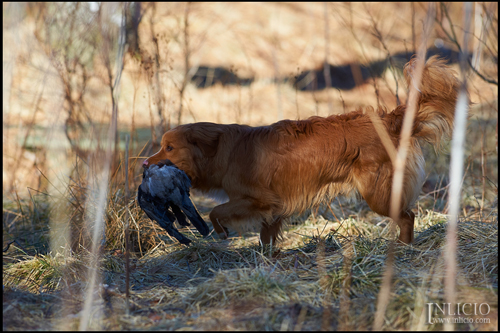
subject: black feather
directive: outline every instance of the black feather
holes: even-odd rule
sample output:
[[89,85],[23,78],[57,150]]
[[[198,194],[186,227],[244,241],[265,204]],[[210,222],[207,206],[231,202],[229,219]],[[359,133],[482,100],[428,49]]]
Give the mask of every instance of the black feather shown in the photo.
[[168,210],[168,206],[166,209],[160,210],[157,207],[158,204],[154,202],[153,197],[142,190],[139,185],[138,194],[138,201],[140,206],[149,218],[157,222],[162,228],[166,230],[168,234],[176,239],[181,243],[187,245],[192,241],[186,237],[176,230],[173,224],[175,220],[175,216]]
[[138,201],[141,208],[146,212],[147,216],[159,224],[173,237],[183,244],[187,244],[191,241],[174,228],[173,222],[177,219],[180,225],[185,226],[189,225],[186,216],[202,235],[205,236],[209,234],[209,228],[196,209],[189,196],[189,190],[191,186],[190,180],[184,172],[176,167],[169,160],[165,160],[144,170],[143,177],[143,181],[138,190]]

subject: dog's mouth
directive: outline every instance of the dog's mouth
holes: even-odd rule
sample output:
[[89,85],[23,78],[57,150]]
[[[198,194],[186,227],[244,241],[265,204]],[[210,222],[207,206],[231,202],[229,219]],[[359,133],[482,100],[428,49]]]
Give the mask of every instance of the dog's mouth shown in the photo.
[[[156,165],[160,168],[166,165],[167,166],[172,166],[176,168],[185,172],[191,182],[193,182],[195,178],[195,177],[192,176],[190,172],[183,168],[179,165],[174,164],[171,160],[167,159],[165,159],[155,163],[149,164],[147,163],[143,163],[143,179],[145,178],[146,170],[148,170],[151,166]],[[182,161],[181,164],[183,164]]]
[[[158,168],[162,168],[164,166],[171,166],[183,171],[183,170],[176,165],[171,161],[167,159],[165,159],[155,163],[150,164],[146,163],[143,163],[143,179],[145,176],[146,172],[150,167],[154,165],[158,166]],[[188,176],[190,179],[191,181],[191,178],[188,174]]]
[[165,165],[169,166],[173,166],[177,168],[178,168],[173,162],[168,159],[163,159],[156,163],[152,163],[150,164],[146,159],[143,163],[142,166],[144,169],[148,169],[150,166],[155,165],[156,165],[161,168],[161,167]]
[[160,168],[164,166],[172,166],[177,168],[178,170],[178,168],[173,162],[168,159],[166,159],[159,161],[157,164],[157,166]]

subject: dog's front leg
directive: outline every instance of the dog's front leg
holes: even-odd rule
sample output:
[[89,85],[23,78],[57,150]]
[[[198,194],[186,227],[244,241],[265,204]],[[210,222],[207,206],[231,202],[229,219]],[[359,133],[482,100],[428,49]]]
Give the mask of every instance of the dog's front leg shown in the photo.
[[227,228],[223,225],[222,224],[218,218],[214,218],[213,220],[211,214],[210,217],[215,231],[221,240],[227,239],[228,235],[229,232]]
[[[260,227],[263,221],[266,221],[272,218],[271,208],[268,204],[263,204],[258,200],[250,198],[246,198],[242,199],[232,199],[228,202],[215,207],[210,214],[210,219],[216,232],[221,239],[227,239],[227,226],[245,229],[254,229],[251,227]],[[253,226],[250,224],[256,224]]]

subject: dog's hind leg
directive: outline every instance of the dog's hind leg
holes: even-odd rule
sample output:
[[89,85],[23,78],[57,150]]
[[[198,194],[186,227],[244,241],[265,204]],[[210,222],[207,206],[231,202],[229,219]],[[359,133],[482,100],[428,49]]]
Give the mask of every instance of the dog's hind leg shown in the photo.
[[[396,221],[398,226],[399,226],[400,232],[398,240],[402,243],[409,244],[413,243],[414,233],[414,224],[415,214],[409,209],[405,209],[400,212],[398,220]],[[371,209],[375,212],[381,215],[389,217],[390,213],[390,201],[380,206],[380,200],[375,199],[372,197],[365,198],[365,199]]]
[[[357,188],[371,209],[378,214],[389,217],[390,213],[392,181],[392,167],[388,164],[386,167],[382,166],[375,172],[366,172],[355,177],[358,183]],[[410,201],[403,197],[399,218],[396,222],[400,229],[399,242],[409,244],[413,242],[414,234],[414,221],[415,215],[407,206]],[[403,195],[410,192],[403,190]]]
[[263,244],[270,244],[272,243],[274,245],[281,232],[283,221],[283,217],[279,216],[278,216],[273,219],[271,223],[265,223],[267,222],[262,223],[262,227],[260,233],[260,238]]
[[408,210],[401,212],[398,221],[398,225],[400,229],[399,242],[407,244],[413,243],[414,237],[414,225],[415,215],[412,211],[408,209]]

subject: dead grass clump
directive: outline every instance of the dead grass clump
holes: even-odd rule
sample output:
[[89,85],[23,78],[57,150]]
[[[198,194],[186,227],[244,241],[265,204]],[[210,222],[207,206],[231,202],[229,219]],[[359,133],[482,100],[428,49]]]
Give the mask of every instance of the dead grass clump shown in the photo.
[[[65,257],[61,254],[52,255],[52,253],[30,257],[28,259],[4,266],[3,274],[4,284],[34,293],[43,293],[60,291],[67,287],[71,289],[86,280],[87,268],[86,263],[89,262],[90,253],[86,252],[68,257]],[[113,280],[112,276],[124,273],[124,263],[122,258],[113,254],[103,255],[99,262],[99,267],[101,271],[107,274],[108,280]]]
[[458,245],[458,266],[465,271],[469,281],[473,285],[486,285],[490,284],[498,288],[498,223],[485,223],[478,221],[473,221],[465,223],[458,223],[458,236],[459,240]]
[[[498,284],[498,245],[497,241],[498,235],[498,222],[489,223],[478,221],[463,221],[458,223],[458,246],[457,250],[458,264],[465,273],[470,283],[475,284]],[[447,224],[438,222],[417,233],[415,240],[414,248],[419,249],[421,258],[426,258],[439,256],[443,245],[444,247]],[[414,263],[419,259],[415,258]]]
[[293,274],[285,274],[275,271],[274,267],[270,266],[266,267],[262,266],[257,268],[251,269],[246,268],[221,271],[217,272],[213,278],[197,286],[192,294],[191,294],[182,301],[188,308],[200,310],[202,308],[215,306],[218,307],[225,307],[232,303],[250,302],[254,302],[260,306],[264,306],[274,304],[288,304],[291,302],[308,301],[312,301],[316,295],[315,288],[310,284],[306,284],[300,281],[296,281]]
[[444,243],[446,239],[442,237],[446,231],[446,223],[437,223],[423,230],[416,235],[415,239],[414,244],[422,248],[435,249],[439,249]]
[[314,236],[307,241],[301,248],[301,252],[302,251],[306,253],[311,253],[316,252],[319,244],[322,240],[324,243],[325,248],[324,250],[326,253],[331,252],[338,250],[341,246],[335,237],[333,233],[329,233],[323,240],[320,236]]
[[[351,237],[342,244],[343,254],[329,256],[325,250],[326,270],[326,276],[320,278],[320,285],[335,298],[339,298],[344,287],[344,282],[348,277],[351,285],[347,286],[348,294],[352,297],[366,297],[371,298],[376,296],[382,276],[387,250],[387,246],[386,241],[379,239],[372,240],[364,237]],[[345,267],[345,259],[348,263],[348,268]]]
[[3,218],[4,223],[3,236],[6,242],[15,242],[19,250],[26,255],[37,253],[46,253],[49,241],[49,217],[51,213],[50,201],[46,195],[39,195],[33,194],[29,200],[16,197],[16,201],[4,201]]
[[70,285],[75,282],[83,280],[85,276],[85,270],[81,261],[72,257],[66,258],[59,254],[54,255],[48,254],[46,255],[39,255],[31,258],[14,264],[10,264],[4,267],[3,274],[4,284],[14,286],[33,293],[52,292],[58,290],[65,285]]
[[157,246],[159,241],[158,231],[162,229],[144,215],[144,214],[133,196],[127,204],[124,201],[124,195],[119,189],[108,199],[108,206],[106,222],[106,232],[107,248],[121,251],[123,254],[125,251],[125,216],[127,207],[130,214],[129,223],[131,251],[138,253],[142,256]]
[[[420,232],[416,239],[415,245],[408,254],[408,260],[396,260],[396,268],[399,272],[395,277],[394,298],[386,314],[389,327],[395,329],[403,325],[409,329],[424,329],[429,303],[438,304],[445,304],[444,291],[444,281],[445,269],[443,255],[447,223],[438,223]],[[475,221],[463,221],[458,223],[458,234],[457,255],[458,273],[456,278],[457,288],[457,303],[482,303],[487,302],[493,313],[497,311],[498,304],[496,290],[498,283],[498,251],[497,244],[498,222],[486,223]],[[457,324],[457,329],[474,329],[480,327],[484,329],[492,326],[474,325],[467,323]],[[442,329],[441,324],[437,324],[431,329]],[[401,307],[406,307],[407,311],[402,312]],[[496,326],[495,320],[489,322]]]

